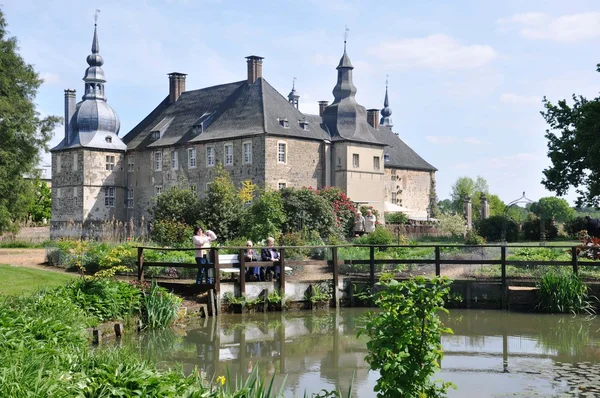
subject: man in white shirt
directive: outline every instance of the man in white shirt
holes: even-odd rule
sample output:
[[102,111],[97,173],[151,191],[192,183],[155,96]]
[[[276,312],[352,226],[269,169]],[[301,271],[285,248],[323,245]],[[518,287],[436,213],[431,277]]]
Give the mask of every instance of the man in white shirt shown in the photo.
[[365,216],[364,227],[365,233],[370,233],[375,231],[376,223],[377,219],[375,215],[373,214],[371,209],[367,209],[367,215]]
[[[209,230],[206,231],[206,234],[199,226],[195,226],[194,231],[193,242],[196,249],[196,261],[198,265],[205,265],[210,263],[207,256],[207,250],[202,250],[211,247],[211,242],[217,239],[217,237],[215,233]],[[207,274],[206,268],[199,268],[196,283],[198,284],[202,284],[205,274]],[[206,282],[208,284],[212,284],[212,278],[207,275]]]

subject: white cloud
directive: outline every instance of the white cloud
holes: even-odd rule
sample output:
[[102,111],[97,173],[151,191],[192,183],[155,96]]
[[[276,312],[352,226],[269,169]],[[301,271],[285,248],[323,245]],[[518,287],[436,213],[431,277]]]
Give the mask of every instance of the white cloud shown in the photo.
[[445,34],[436,34],[421,38],[391,40],[377,46],[370,50],[371,55],[388,64],[389,67],[410,68],[420,67],[440,70],[451,69],[474,69],[485,65],[498,57],[497,53],[490,45],[466,45]]
[[457,142],[457,137],[455,136],[426,136],[425,139],[429,142],[433,144],[446,144],[453,143]]
[[484,143],[484,141],[474,137],[467,137],[463,139],[463,141],[464,143],[472,145],[480,145]]
[[516,14],[507,18],[503,18],[498,20],[499,25],[504,28],[515,29],[519,32],[522,37],[529,39],[542,39],[551,40],[559,42],[569,42],[590,39],[600,37],[600,12],[590,12],[553,17],[543,13],[533,12],[528,13]]
[[56,74],[55,74],[48,72],[43,72],[45,73],[40,73],[40,78],[44,80],[44,84],[55,84],[59,82],[60,80],[59,76]]
[[507,104],[522,105],[540,105],[541,101],[541,98],[536,96],[525,96],[513,93],[503,93],[500,97],[500,101]]

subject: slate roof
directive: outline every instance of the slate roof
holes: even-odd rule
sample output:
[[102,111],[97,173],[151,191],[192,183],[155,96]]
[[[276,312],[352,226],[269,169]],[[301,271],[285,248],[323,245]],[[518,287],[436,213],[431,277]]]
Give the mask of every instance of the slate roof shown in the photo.
[[385,147],[385,151],[389,156],[389,161],[385,161],[385,167],[399,168],[423,171],[437,171],[437,169],[422,158],[393,132],[390,127],[380,125],[379,129],[374,131],[375,138],[389,146]]

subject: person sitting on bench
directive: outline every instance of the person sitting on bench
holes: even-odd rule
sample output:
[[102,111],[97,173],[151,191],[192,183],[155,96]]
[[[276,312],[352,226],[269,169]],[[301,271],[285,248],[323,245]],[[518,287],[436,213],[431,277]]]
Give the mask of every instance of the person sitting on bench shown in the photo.
[[[262,261],[278,261],[280,258],[279,252],[274,247],[274,237],[267,237],[267,248],[263,248],[261,251],[261,257]],[[280,270],[280,266],[275,266],[274,269],[275,277],[279,279]],[[272,269],[274,267],[268,267]]]
[[[252,241],[248,240],[246,243],[247,248],[244,253],[244,257],[246,262],[255,262],[259,260],[257,253],[252,249],[253,245]],[[246,280],[255,281],[260,281],[262,280],[261,276],[260,267],[252,267],[246,266],[247,269],[246,274]]]

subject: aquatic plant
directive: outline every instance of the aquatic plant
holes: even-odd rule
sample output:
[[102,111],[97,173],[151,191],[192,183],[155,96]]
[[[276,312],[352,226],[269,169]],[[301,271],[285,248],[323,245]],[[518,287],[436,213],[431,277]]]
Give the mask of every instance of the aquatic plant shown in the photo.
[[382,289],[373,295],[373,299],[380,311],[371,311],[364,316],[364,329],[359,331],[358,336],[365,335],[371,339],[367,342],[368,354],[366,358],[372,370],[379,371],[380,377],[374,389],[379,397],[394,398],[445,397],[451,383],[434,381],[430,379],[439,369],[439,364],[443,356],[441,341],[441,334],[453,332],[449,329],[444,327],[438,315],[439,311],[448,312],[443,308],[444,300],[448,295],[451,281],[445,277],[429,279],[422,277],[416,277],[403,283],[393,280],[378,282]]
[[594,305],[591,299],[596,297],[589,296],[588,287],[578,276],[566,270],[560,269],[552,269],[547,271],[537,283],[538,293],[538,303],[537,308],[539,311],[551,313],[586,313],[591,314],[595,313]]
[[143,297],[142,302],[142,318],[144,327],[151,329],[164,328],[169,327],[177,318],[177,314],[182,302],[182,299],[170,293],[165,289],[158,286],[154,280],[149,288],[151,289],[142,292]]

